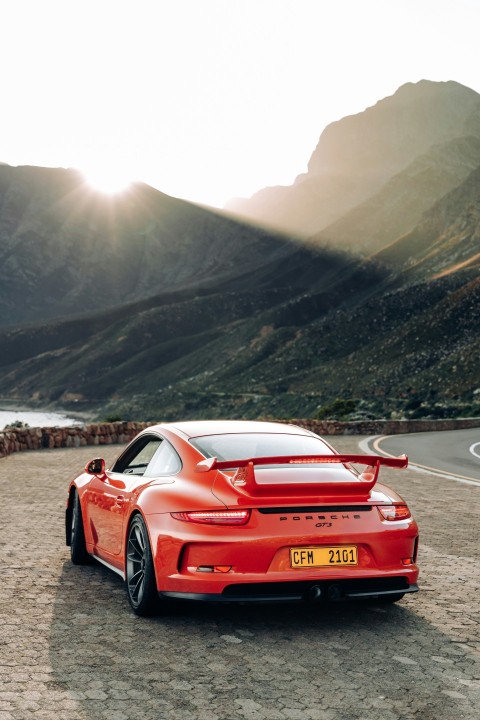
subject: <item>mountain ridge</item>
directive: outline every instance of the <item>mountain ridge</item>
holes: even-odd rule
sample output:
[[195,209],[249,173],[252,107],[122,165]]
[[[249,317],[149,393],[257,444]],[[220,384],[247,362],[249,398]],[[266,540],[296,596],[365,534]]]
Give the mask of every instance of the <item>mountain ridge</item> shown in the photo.
[[298,176],[292,185],[275,188],[264,188],[249,199],[238,199],[229,203],[226,208],[270,228],[281,227],[298,236],[309,237],[316,235],[380,191],[383,185],[403,170],[420,155],[426,153],[432,145],[467,136],[480,137],[480,94],[454,81],[441,83],[423,80],[417,83],[408,83],[402,86],[392,95],[379,101],[362,112],[343,118],[328,125],[321,134],[319,141],[310,159],[307,172]]
[[62,314],[75,314],[100,307],[110,307],[154,295],[162,291],[197,285],[221,275],[227,276],[241,267],[253,268],[266,257],[280,257],[290,249],[287,235],[273,234],[166,195],[144,184],[137,184],[122,195],[107,197],[91,190],[76,171],[59,169],[0,166],[0,324],[24,323]]

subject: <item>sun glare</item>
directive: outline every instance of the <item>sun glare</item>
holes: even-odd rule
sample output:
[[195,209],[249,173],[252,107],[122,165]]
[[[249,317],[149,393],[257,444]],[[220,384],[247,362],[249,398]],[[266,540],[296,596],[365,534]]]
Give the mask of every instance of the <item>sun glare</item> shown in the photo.
[[115,169],[97,169],[83,173],[86,183],[93,189],[99,192],[110,195],[118,194],[128,190],[132,183],[132,179],[127,177],[121,173],[116,172]]

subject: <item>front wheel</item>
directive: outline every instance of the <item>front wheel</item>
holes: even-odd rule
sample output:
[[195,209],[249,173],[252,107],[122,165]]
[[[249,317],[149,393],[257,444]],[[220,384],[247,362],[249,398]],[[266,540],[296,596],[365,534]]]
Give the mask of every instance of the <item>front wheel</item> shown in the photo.
[[71,513],[70,536],[70,543],[71,559],[73,563],[79,565],[84,564],[88,564],[91,560],[90,556],[87,551],[86,546],[84,528],[80,502],[78,492],[74,492],[72,511]]
[[158,596],[152,555],[147,531],[142,515],[135,515],[130,525],[127,539],[126,562],[126,583],[128,599],[133,611],[140,616],[146,616],[154,614],[158,606]]

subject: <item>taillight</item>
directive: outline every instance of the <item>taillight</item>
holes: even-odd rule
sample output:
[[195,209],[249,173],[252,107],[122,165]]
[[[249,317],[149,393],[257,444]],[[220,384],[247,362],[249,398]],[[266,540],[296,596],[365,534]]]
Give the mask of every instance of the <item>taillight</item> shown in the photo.
[[171,513],[172,517],[178,520],[207,524],[222,525],[233,525],[235,526],[244,525],[250,520],[251,510],[224,510],[220,511],[192,511]]
[[376,506],[382,518],[388,521],[395,521],[408,519],[411,515],[410,511],[407,505],[391,505],[387,506]]

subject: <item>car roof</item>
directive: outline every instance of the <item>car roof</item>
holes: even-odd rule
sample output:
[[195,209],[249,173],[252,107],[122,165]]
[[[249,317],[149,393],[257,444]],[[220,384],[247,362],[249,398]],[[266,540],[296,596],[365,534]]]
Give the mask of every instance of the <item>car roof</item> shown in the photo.
[[227,420],[202,420],[198,421],[189,421],[169,423],[156,426],[150,429],[159,429],[166,428],[190,438],[198,437],[208,435],[216,435],[229,433],[233,434],[244,433],[267,433],[305,435],[311,435],[311,432],[303,428],[291,424],[263,421]]

